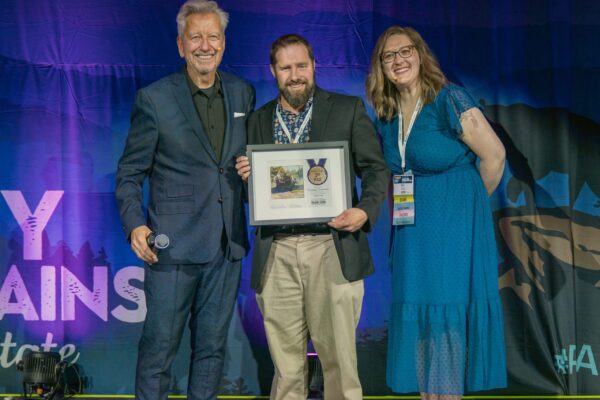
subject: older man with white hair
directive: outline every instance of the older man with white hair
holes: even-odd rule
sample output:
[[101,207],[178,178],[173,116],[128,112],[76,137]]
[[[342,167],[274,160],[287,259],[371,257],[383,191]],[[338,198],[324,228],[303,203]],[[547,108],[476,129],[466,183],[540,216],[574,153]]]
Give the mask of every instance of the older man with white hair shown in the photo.
[[[225,47],[225,31],[229,16],[213,1],[191,0],[183,4],[177,16],[178,35],[177,44],[180,55],[187,62],[182,71],[166,77],[139,91],[132,112],[131,125],[126,146],[118,166],[116,194],[124,230],[134,252],[146,264],[144,283],[147,312],[139,347],[136,381],[136,399],[147,400],[167,399],[171,376],[170,371],[188,316],[191,335],[191,355],[187,398],[195,400],[215,399],[221,379],[227,333],[235,302],[240,276],[240,260],[248,251],[243,201],[243,183],[236,173],[233,157],[244,152],[246,143],[246,119],[254,106],[254,92],[251,86],[234,76],[218,70]],[[166,234],[172,245],[159,251],[149,245],[148,238],[154,233]],[[143,184],[147,176],[150,186],[147,216],[143,206]]]

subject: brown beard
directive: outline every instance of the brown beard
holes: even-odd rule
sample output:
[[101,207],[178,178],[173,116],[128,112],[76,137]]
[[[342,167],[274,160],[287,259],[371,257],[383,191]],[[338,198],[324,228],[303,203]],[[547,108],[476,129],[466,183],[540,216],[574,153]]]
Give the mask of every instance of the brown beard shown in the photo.
[[303,80],[299,82],[306,84],[305,89],[301,92],[296,94],[292,94],[288,89],[288,84],[290,85],[295,83],[299,81],[293,81],[286,83],[283,87],[279,87],[279,91],[281,95],[287,102],[291,106],[296,109],[302,108],[307,102],[314,92],[315,87],[314,84],[310,85],[305,81]]

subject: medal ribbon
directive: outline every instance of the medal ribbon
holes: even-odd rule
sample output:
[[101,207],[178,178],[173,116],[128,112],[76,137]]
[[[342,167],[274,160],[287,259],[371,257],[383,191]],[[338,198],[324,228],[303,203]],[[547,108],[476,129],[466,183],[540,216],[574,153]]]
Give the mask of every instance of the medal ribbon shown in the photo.
[[315,160],[311,159],[307,160],[308,164],[309,164],[310,168],[312,168],[316,166],[324,167],[325,164],[327,159],[326,158],[324,159],[320,159],[319,158],[318,163],[315,164]]

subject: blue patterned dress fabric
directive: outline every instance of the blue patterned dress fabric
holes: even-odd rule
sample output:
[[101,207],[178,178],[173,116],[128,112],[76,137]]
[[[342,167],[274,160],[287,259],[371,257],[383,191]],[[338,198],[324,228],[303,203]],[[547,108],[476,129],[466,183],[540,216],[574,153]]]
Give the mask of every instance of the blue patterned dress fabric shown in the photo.
[[[312,106],[313,100],[312,95],[307,102],[302,112],[298,114],[285,110],[278,102],[276,111],[279,111],[290,132],[292,137],[292,141],[295,140],[296,135],[300,134],[301,135],[298,139],[297,143],[304,143],[309,141],[309,135],[311,128],[311,121],[309,120],[304,130],[300,133],[299,131]],[[279,144],[289,144],[290,141],[280,124],[278,119],[275,115],[273,123],[274,143]]]
[[[460,395],[467,392],[506,387],[506,375],[502,309],[498,286],[498,259],[491,211],[487,194],[476,166],[476,155],[458,138],[462,132],[460,116],[463,112],[479,105],[465,89],[449,83],[440,92],[432,103],[425,105],[415,121],[406,146],[406,170],[411,170],[415,176],[415,225],[392,226],[393,233],[390,259],[393,281],[393,297],[389,327],[387,371],[387,384],[397,393],[421,392],[446,395]],[[382,138],[386,162],[394,174],[401,174],[401,161],[398,145],[398,116],[391,121],[377,121],[377,128]]]

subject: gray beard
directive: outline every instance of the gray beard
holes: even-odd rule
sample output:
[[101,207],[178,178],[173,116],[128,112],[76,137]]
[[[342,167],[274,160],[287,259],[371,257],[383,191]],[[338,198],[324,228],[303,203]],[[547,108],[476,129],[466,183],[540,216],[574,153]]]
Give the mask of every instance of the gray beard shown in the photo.
[[304,91],[297,94],[292,94],[288,89],[286,85],[282,91],[280,88],[280,93],[287,102],[291,106],[296,109],[302,108],[307,102],[310,98],[313,93],[315,88],[314,85],[307,85]]

